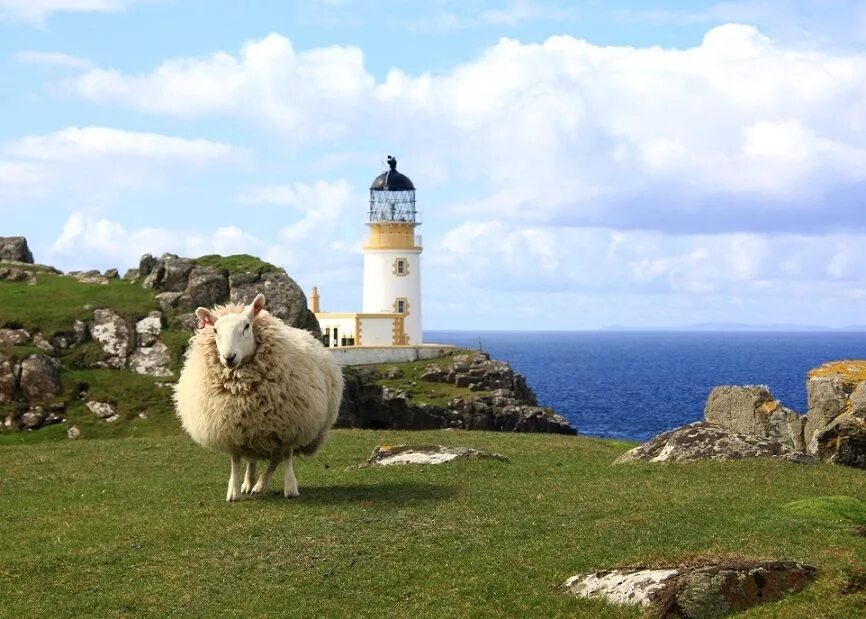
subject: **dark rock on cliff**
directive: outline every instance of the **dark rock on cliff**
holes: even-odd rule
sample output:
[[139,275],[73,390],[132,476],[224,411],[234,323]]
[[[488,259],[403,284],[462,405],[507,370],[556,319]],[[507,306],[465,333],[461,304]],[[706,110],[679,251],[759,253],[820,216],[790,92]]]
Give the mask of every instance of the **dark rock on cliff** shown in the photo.
[[455,428],[474,430],[576,434],[576,430],[563,418],[550,409],[538,407],[536,398],[522,376],[516,373],[505,362],[491,361],[484,352],[473,355],[456,355],[451,365],[443,370],[441,383],[448,377],[459,387],[461,376],[468,380],[470,369],[476,369],[472,384],[484,385],[485,390],[497,386],[490,395],[480,394],[476,397],[456,398],[448,402],[447,406],[438,406],[415,401],[406,393],[379,385],[370,370],[355,368],[344,368],[346,383],[341,411],[336,426],[341,427],[384,429],[432,429]]
[[0,261],[12,261],[33,264],[34,261],[33,256],[24,237],[0,237]]

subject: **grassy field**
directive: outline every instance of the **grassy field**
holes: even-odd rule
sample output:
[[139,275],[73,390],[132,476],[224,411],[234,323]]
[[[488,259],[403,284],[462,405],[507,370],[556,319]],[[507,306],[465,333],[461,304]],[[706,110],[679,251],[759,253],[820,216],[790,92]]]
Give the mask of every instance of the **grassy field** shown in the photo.
[[[866,475],[862,471],[825,465],[807,467],[777,461],[610,466],[628,444],[577,437],[445,431],[411,433],[338,430],[320,456],[296,465],[302,497],[287,502],[278,493],[262,499],[225,504],[228,459],[193,446],[185,437],[74,441],[0,447],[0,617],[86,616],[349,616],[632,617],[635,611],[567,598],[556,587],[576,572],[640,563],[673,561],[698,555],[786,558],[812,563],[820,569],[819,581],[798,594],[741,615],[747,617],[854,617],[866,615],[866,592],[841,593],[863,575],[866,539],[853,534],[856,526],[865,524]],[[511,462],[475,461],[424,467],[356,468],[376,443],[453,443],[507,454]]]

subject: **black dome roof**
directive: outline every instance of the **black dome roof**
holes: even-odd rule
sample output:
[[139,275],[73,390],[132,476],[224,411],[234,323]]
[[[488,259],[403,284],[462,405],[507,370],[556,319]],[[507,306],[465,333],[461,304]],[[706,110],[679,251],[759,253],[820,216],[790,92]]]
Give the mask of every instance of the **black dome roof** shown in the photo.
[[381,174],[375,178],[371,185],[370,189],[380,191],[384,190],[391,191],[414,191],[415,187],[410,178],[396,170],[397,159],[388,155],[388,162],[390,170]]

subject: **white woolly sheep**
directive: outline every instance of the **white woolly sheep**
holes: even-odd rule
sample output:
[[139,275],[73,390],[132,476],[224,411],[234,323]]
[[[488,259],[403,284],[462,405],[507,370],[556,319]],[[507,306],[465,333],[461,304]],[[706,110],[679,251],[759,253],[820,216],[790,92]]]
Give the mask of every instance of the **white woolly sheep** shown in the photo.
[[[265,297],[259,293],[251,305],[218,306],[213,311],[200,307],[195,311],[201,325],[190,341],[183,368],[174,393],[176,409],[184,428],[194,441],[204,447],[229,454],[232,463],[226,500],[239,500],[242,494],[266,494],[272,476],[279,463],[286,461],[284,497],[299,496],[292,460],[294,454],[313,455],[323,444],[339,410],[343,389],[343,376],[334,359],[315,337],[306,331],[290,327],[264,310]],[[268,469],[255,481],[257,460],[269,460]],[[241,457],[248,460],[243,484],[240,475]]]

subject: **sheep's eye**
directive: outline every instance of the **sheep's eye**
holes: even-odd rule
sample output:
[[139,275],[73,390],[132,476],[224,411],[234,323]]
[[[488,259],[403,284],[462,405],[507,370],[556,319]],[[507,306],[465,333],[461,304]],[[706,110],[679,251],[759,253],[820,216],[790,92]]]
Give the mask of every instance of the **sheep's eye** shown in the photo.
[[250,325],[248,324],[246,324],[243,330],[244,333],[247,333],[249,331]]
[[217,335],[218,333],[217,329],[214,326],[214,334]]

